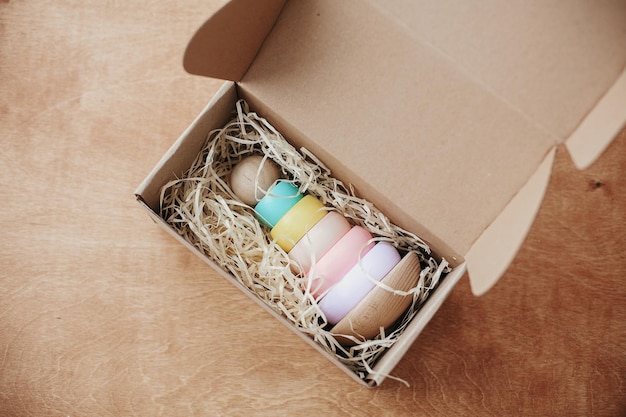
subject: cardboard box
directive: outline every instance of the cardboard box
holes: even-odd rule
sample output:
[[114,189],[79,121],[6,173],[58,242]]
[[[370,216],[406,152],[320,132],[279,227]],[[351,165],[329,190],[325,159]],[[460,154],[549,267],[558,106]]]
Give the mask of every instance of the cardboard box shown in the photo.
[[[306,147],[330,168],[334,176],[355,187],[358,194],[374,203],[397,224],[426,240],[437,255],[444,257],[454,266],[398,341],[377,362],[372,373],[361,379],[253,296],[250,297],[359,382],[371,386],[379,385],[408,349],[467,269],[473,291],[478,295],[488,290],[507,269],[533,222],[549,180],[555,147],[564,142],[578,168],[586,167],[598,157],[626,122],[626,4],[617,1],[600,5],[580,0],[561,7],[543,2],[490,2],[462,5],[453,2],[292,0],[237,1],[229,3],[207,21],[188,45],[183,66],[189,73],[229,80],[137,189],[137,197],[157,223],[210,264],[209,260],[179,236],[159,216],[159,192],[163,184],[186,171],[204,143],[210,130],[225,125],[238,98],[245,98],[254,110],[267,119],[297,147]],[[241,286],[233,277],[222,271],[225,278]]]

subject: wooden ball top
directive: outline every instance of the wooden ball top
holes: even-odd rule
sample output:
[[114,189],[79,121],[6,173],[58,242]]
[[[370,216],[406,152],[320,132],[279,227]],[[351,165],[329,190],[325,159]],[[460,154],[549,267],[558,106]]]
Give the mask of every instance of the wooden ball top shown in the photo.
[[243,158],[233,169],[230,178],[230,186],[232,190],[242,202],[251,206],[255,206],[259,200],[263,198],[265,194],[273,183],[280,178],[280,171],[277,165],[268,159],[265,159],[261,156],[256,155]]

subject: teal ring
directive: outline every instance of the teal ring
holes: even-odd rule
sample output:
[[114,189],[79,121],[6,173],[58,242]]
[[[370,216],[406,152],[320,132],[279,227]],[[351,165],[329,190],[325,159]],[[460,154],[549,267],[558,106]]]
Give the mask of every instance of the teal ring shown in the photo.
[[271,229],[275,226],[278,221],[299,201],[304,197],[295,185],[290,182],[284,181],[279,181],[276,185],[272,187],[264,197],[259,201],[255,207],[255,213],[259,221]]

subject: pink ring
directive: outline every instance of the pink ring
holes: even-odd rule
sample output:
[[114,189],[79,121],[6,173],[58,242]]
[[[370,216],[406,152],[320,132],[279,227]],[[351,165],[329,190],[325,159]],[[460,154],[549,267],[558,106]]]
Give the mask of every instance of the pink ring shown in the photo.
[[325,297],[319,302],[319,306],[326,316],[329,323],[333,325],[337,323],[357,305],[376,285],[372,280],[379,281],[385,277],[401,259],[400,255],[396,249],[388,242],[379,242],[366,254],[362,257],[360,262],[353,267],[337,284],[330,289]]
[[335,243],[311,268],[307,276],[310,283],[311,292],[316,298],[322,295],[330,288],[334,285],[358,262],[359,258],[368,252],[376,244],[370,240],[374,237],[367,230],[359,226],[354,226]]
[[312,263],[318,260],[343,236],[350,230],[351,226],[347,219],[337,212],[331,211],[318,222],[298,242],[291,250],[288,254],[290,259],[294,262],[294,268],[304,274],[308,273]]

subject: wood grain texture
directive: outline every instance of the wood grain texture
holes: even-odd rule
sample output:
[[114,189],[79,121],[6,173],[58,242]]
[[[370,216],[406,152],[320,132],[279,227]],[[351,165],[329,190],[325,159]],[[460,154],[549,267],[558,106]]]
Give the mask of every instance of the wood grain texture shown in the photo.
[[136,1],[0,1],[0,199],[3,203],[0,250],[0,416],[140,416],[269,415],[400,416],[405,415],[544,416],[626,416],[626,181],[626,132],[622,132],[599,161],[585,172],[576,171],[564,149],[558,149],[554,174],[539,216],[516,260],[493,290],[476,299],[464,279],[393,373],[411,386],[388,379],[380,389],[368,390],[355,384],[187,251],[155,227],[131,196],[139,183],[222,83],[184,74],[181,64],[183,49],[197,27],[224,1],[192,0],[184,3]]

